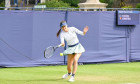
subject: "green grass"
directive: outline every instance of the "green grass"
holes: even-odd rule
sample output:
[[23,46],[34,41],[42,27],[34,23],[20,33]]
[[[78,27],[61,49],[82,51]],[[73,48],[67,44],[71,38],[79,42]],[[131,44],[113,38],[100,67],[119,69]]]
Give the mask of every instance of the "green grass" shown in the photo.
[[68,79],[70,78],[65,79],[61,79],[62,75],[66,73],[67,73],[67,67],[65,66],[52,66],[36,67],[18,68],[0,68],[0,84],[140,84],[140,62],[133,62],[131,63],[124,63],[106,64],[96,64],[84,65],[80,65],[78,68],[77,75],[76,73],[75,79],[76,81],[72,83],[68,82]]

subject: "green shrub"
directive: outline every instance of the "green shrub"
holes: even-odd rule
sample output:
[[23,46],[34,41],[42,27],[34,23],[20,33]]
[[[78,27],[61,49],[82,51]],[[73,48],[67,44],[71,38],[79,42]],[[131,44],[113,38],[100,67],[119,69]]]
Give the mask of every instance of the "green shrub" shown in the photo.
[[123,6],[125,7],[121,7],[124,8],[134,8],[131,6]]
[[112,8],[114,1],[115,0],[98,0],[103,3],[107,3],[107,5],[108,3],[107,8]]
[[140,4],[139,2],[136,6],[136,8],[140,8]]
[[47,1],[44,3],[40,3],[37,5],[46,5],[46,7],[70,7],[70,4],[66,3],[62,2],[64,1],[56,0],[49,0],[51,1]]
[[74,7],[78,7],[78,2],[79,4],[80,0],[60,0],[58,1],[63,1],[65,3],[69,3],[70,5],[70,6]]
[[[0,7],[5,7],[5,2],[1,0],[0,1]],[[0,10],[3,10],[5,8],[0,8]]]

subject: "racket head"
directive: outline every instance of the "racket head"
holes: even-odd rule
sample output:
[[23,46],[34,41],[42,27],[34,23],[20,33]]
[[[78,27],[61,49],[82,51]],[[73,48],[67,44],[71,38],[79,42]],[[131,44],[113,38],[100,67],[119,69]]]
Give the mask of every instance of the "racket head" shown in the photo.
[[53,55],[55,51],[55,47],[49,46],[51,47],[46,48],[44,52],[44,56],[45,58],[49,58]]

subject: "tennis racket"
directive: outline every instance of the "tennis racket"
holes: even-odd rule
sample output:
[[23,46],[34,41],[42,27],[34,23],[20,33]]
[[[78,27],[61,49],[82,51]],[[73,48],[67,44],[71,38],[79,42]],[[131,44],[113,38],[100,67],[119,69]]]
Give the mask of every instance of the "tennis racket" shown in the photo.
[[62,44],[58,44],[60,45],[54,47],[52,46],[49,47],[45,49],[44,54],[45,59],[46,58],[51,58],[49,57],[53,56],[54,53],[56,49],[62,46]]

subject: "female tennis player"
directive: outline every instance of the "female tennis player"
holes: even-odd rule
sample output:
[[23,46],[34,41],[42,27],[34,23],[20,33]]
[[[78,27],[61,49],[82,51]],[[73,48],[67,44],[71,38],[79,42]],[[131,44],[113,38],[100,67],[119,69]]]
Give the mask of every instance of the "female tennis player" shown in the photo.
[[[85,35],[88,30],[88,26],[85,27],[83,31],[83,32],[74,27],[68,27],[66,21],[61,21],[60,24],[60,29],[57,34],[57,36],[58,38],[60,33],[60,40],[63,47],[65,46],[65,44],[64,39],[67,43],[68,47],[63,53],[63,54],[68,55],[67,68],[68,73],[64,75],[63,76],[62,78],[64,79],[71,75],[71,78],[69,80],[70,82],[74,82],[74,77],[76,73],[78,65],[78,61],[83,52],[85,52],[85,51],[84,47],[80,44],[78,38],[77,39],[77,34],[84,35]],[[73,71],[72,68],[72,64],[73,66]],[[61,31],[62,30],[64,31]]]

